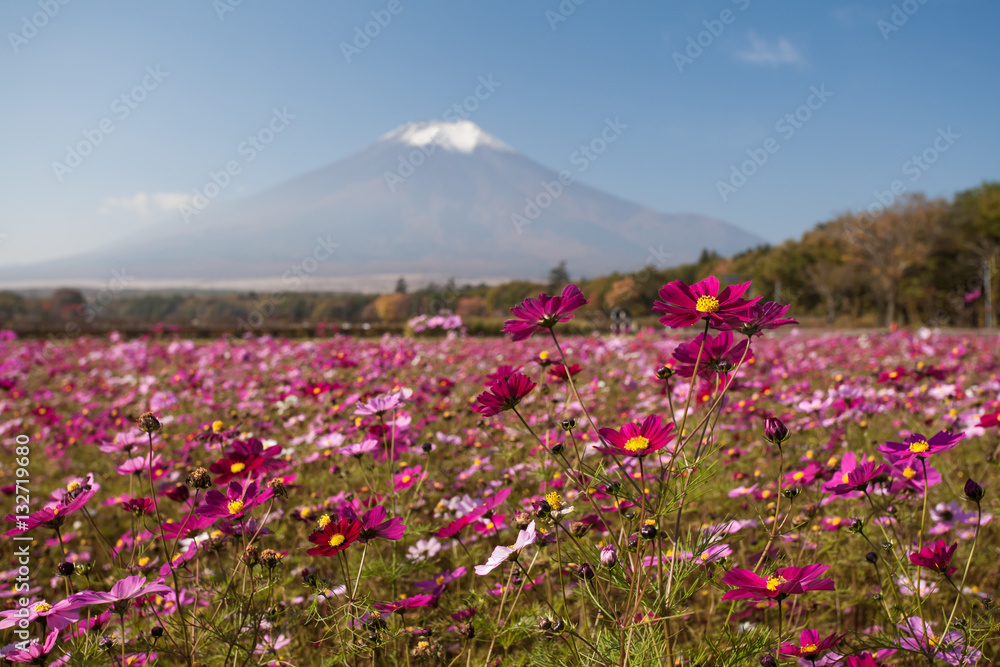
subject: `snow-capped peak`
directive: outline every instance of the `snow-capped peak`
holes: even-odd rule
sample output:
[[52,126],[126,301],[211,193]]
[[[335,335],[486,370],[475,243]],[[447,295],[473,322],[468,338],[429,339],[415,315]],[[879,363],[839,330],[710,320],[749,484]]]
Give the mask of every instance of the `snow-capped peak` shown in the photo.
[[479,146],[485,146],[493,149],[514,152],[513,148],[484,131],[474,123],[466,119],[453,122],[435,121],[412,122],[399,126],[381,137],[380,141],[396,142],[419,147],[434,144],[438,147],[454,152],[471,153]]

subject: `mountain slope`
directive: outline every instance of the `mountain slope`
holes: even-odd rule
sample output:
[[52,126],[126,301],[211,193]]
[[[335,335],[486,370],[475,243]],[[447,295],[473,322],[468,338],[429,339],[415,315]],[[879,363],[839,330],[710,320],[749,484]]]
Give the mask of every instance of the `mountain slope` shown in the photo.
[[127,265],[140,281],[174,280],[229,281],[282,276],[311,256],[326,257],[319,247],[340,244],[328,260],[305,263],[312,277],[400,274],[473,280],[486,277],[540,277],[559,260],[566,260],[574,273],[594,274],[633,270],[653,261],[674,265],[694,259],[705,246],[727,255],[761,243],[761,239],[727,223],[702,216],[661,214],[578,183],[559,185],[559,175],[524,156],[468,121],[453,123],[412,123],[396,128],[359,153],[234,203],[215,202],[185,223],[179,214],[154,231],[77,257],[0,272],[0,280],[63,280],[107,278],[109,268]]

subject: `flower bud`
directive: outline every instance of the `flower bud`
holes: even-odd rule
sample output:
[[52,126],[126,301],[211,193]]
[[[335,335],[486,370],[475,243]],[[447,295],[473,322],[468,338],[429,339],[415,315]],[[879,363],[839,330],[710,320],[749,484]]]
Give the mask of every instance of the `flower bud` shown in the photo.
[[970,479],[968,479],[964,487],[964,493],[968,499],[978,504],[984,497],[984,488],[976,482]]
[[538,626],[540,630],[546,631],[550,630],[552,626],[552,622],[547,618],[543,617],[539,622]]
[[850,519],[848,528],[850,532],[855,533],[861,533],[863,529],[864,525],[863,519],[855,517]]
[[600,554],[600,561],[603,567],[612,568],[617,562],[618,558],[617,551],[614,545],[609,544],[602,548]]
[[72,576],[75,571],[75,565],[71,562],[66,561],[60,562],[57,566],[57,570],[60,576],[67,577]]
[[149,433],[157,432],[162,428],[161,424],[153,412],[145,412],[139,416],[136,422],[139,429],[144,432]]
[[662,380],[666,380],[672,377],[674,373],[673,369],[666,366],[661,366],[656,369],[655,374],[658,379]]
[[198,467],[187,476],[187,482],[188,486],[201,490],[207,489],[212,486],[211,475],[208,470],[202,467]]
[[464,623],[457,626],[457,630],[459,634],[468,639],[471,639],[475,637],[475,628],[469,623]]
[[555,633],[559,633],[565,628],[565,623],[560,619],[556,619],[552,621],[551,629]]
[[639,531],[640,535],[645,539],[650,540],[655,539],[658,533],[657,525],[650,519],[648,522],[642,525]]
[[[773,444],[780,445],[790,437],[787,429],[783,423],[777,418],[766,418],[764,426],[765,439]],[[773,661],[773,656],[769,656]]]
[[429,442],[424,442],[421,446],[422,451],[426,453],[430,453],[434,448],[434,447],[433,443]]
[[865,556],[865,560],[870,564],[874,565],[878,562],[879,558],[877,553],[873,551],[869,551]]
[[562,429],[566,431],[570,431],[574,429],[577,424],[575,418],[570,418],[562,420],[561,425]]
[[777,663],[773,655],[767,654],[760,656],[759,661],[761,667],[776,667]]
[[781,492],[783,496],[788,499],[792,499],[798,496],[801,492],[800,488],[796,487],[785,489]]
[[565,450],[565,445],[562,443],[558,443],[553,445],[550,450],[553,454],[557,455],[561,453]]
[[157,625],[150,629],[151,636],[155,638],[159,638],[163,636],[165,630],[161,626]]
[[577,571],[577,575],[583,580],[588,581],[594,578],[595,574],[593,567],[587,563],[585,563],[580,565]]

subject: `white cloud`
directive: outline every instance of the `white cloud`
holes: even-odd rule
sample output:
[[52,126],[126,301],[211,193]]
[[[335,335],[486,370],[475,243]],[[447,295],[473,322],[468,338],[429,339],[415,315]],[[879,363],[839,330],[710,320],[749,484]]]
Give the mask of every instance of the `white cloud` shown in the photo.
[[751,50],[737,52],[736,56],[745,62],[758,65],[773,66],[788,64],[800,64],[804,61],[801,53],[794,47],[788,39],[781,37],[772,45],[752,31],[748,34]]
[[138,192],[130,197],[107,197],[98,209],[99,213],[106,215],[117,213],[133,213],[143,217],[148,217],[153,213],[177,210],[184,204],[190,203],[192,195],[181,192],[158,192],[154,193]]

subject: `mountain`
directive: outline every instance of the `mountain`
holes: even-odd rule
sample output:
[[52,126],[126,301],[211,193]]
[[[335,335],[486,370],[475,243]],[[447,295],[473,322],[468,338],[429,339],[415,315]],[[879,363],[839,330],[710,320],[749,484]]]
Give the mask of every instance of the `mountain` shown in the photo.
[[592,276],[615,271],[631,271],[651,263],[674,265],[695,259],[705,246],[726,255],[763,243],[762,239],[725,222],[698,215],[659,213],[584,185],[575,179],[588,158],[574,154],[571,168],[558,173],[531,160],[469,121],[409,123],[394,129],[357,154],[235,202],[196,200],[204,208],[187,207],[155,229],[97,250],[66,259],[0,271],[0,282],[105,283],[113,268],[128,267],[129,287],[180,286],[251,288],[303,286],[293,275],[310,280],[310,288],[379,289],[404,274],[412,285],[453,276],[461,281],[540,278],[560,260],[566,260],[572,273]]

